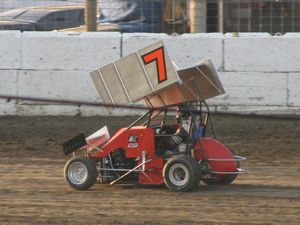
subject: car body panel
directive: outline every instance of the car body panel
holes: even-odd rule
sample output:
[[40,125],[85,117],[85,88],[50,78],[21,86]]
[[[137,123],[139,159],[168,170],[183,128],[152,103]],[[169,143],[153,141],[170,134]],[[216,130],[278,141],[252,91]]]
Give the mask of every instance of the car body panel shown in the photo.
[[[72,27],[76,27],[80,25],[84,24],[84,5],[76,5],[74,6],[68,6],[46,7],[40,7],[17,9],[11,10],[6,12],[0,13],[0,30],[10,30],[33,31],[50,31],[54,30],[67,28]],[[6,22],[9,21],[10,23]]]

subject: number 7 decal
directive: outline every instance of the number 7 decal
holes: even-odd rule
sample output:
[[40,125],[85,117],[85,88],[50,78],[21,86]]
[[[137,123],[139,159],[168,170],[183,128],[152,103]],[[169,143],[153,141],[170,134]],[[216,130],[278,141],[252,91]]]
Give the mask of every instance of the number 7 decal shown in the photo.
[[146,65],[154,61],[156,62],[157,73],[158,79],[158,83],[161,83],[167,80],[167,73],[166,69],[164,52],[164,48],[163,46],[150,52],[142,56],[143,61],[145,65]]

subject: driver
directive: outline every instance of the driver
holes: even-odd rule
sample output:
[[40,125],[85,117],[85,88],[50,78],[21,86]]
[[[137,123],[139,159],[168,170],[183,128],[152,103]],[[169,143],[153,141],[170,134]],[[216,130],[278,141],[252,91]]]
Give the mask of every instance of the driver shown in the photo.
[[174,135],[170,138],[169,143],[172,145],[177,145],[181,143],[182,142],[186,142],[189,131],[189,118],[184,116],[185,115],[179,114],[176,116],[177,124],[178,127]]
[[186,149],[186,143],[189,135],[190,123],[191,125],[190,115],[186,112],[182,110],[182,107],[178,107],[177,110],[176,120],[177,122],[177,128],[175,132],[175,133],[168,135],[168,132],[164,130],[159,130],[158,134],[165,135],[167,135],[166,136],[162,138],[158,145],[160,150],[159,152],[165,152],[162,154],[169,155],[175,154],[179,152],[184,152]]

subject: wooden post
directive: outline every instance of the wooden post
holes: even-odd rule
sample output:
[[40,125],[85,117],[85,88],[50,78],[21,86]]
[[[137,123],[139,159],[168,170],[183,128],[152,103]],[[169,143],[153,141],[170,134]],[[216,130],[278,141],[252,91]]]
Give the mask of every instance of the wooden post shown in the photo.
[[206,3],[207,5],[207,1],[205,0],[189,0],[189,14],[191,25],[191,33],[201,33],[206,32],[206,19],[207,11],[206,13],[207,8]]
[[85,9],[85,19],[86,31],[95,31],[97,30],[97,26],[96,22],[97,18],[97,0],[86,0]]
[[225,32],[224,31],[224,7],[223,0],[219,0],[218,3],[218,31],[221,33]]

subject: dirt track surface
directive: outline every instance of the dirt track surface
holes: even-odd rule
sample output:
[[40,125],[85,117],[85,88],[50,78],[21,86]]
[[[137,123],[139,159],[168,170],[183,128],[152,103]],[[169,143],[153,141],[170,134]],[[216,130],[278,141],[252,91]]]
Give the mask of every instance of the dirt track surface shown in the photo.
[[77,117],[0,117],[0,224],[137,224],[252,224],[300,224],[300,120],[294,120],[229,116],[215,116],[215,122],[219,139],[229,147],[236,150],[238,154],[248,158],[249,175],[240,175],[236,181],[230,186],[207,186],[201,183],[195,192],[185,193],[174,193],[163,187],[132,186],[128,187],[96,184],[88,191],[75,191],[68,186],[63,177],[63,169],[67,158],[63,155],[61,145],[64,141],[82,132],[89,134],[107,124],[111,134],[118,128],[126,126],[135,119],[131,117],[110,118],[106,117],[83,118]]

